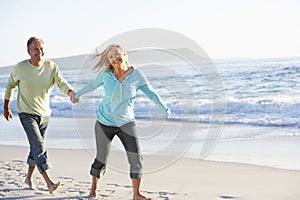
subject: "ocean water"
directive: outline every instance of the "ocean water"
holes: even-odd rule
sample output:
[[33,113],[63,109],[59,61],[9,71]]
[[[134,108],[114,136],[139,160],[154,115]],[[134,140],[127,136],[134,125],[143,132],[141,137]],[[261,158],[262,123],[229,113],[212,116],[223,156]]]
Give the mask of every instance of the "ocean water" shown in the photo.
[[[192,65],[186,63],[160,64],[151,64],[134,66],[145,73],[152,85],[172,111],[169,121],[176,124],[185,123],[193,124],[188,131],[192,133],[187,133],[186,129],[182,129],[178,132],[184,139],[176,141],[175,147],[186,138],[190,138],[192,142],[183,147],[180,151],[185,150],[185,157],[200,158],[199,154],[208,136],[208,132],[213,121],[212,116],[215,112],[221,116],[220,127],[224,124],[223,132],[213,137],[220,142],[207,158],[212,160],[237,161],[300,170],[300,161],[293,156],[287,157],[286,155],[294,155],[296,146],[300,143],[291,142],[292,153],[283,154],[266,163],[262,157],[267,155],[257,156],[258,151],[249,151],[253,144],[263,147],[266,140],[273,141],[277,147],[272,146],[271,149],[279,149],[278,140],[283,137],[282,141],[292,141],[300,135],[300,120],[299,116],[300,110],[300,58],[277,58],[275,59],[214,61],[212,65],[216,68],[215,75],[203,74]],[[102,88],[83,96],[80,103],[75,105],[70,104],[69,98],[64,96],[56,86],[51,95],[52,118],[73,118],[88,119],[95,118],[98,107],[104,95]],[[161,113],[156,106],[147,99],[143,93],[139,92],[135,105],[135,112],[137,120],[144,121],[147,127],[147,121],[161,121]],[[61,64],[61,71],[64,76],[75,89],[79,89],[95,77],[96,73],[84,68],[64,70]],[[153,137],[141,136],[145,152],[152,152],[161,145],[167,146],[172,134],[172,128],[167,127],[166,135],[159,137]],[[72,148],[78,148],[82,145],[89,148],[93,146],[93,133],[85,135],[77,128],[81,141],[76,143]],[[0,111],[3,112],[3,101],[5,88],[9,74],[0,73]],[[52,147],[69,148],[68,145],[61,143],[63,136],[50,136]],[[19,144],[14,136],[9,137],[4,134],[0,134],[2,144]],[[219,112],[213,109],[214,103],[219,101],[225,103],[225,110]],[[244,152],[248,157],[243,157],[233,153],[241,149],[244,145],[249,147]],[[11,109],[16,117],[16,94],[11,103]],[[217,79],[219,86],[215,87],[210,85],[210,78]],[[78,135],[73,134],[72,138],[68,137],[67,141],[78,140]],[[170,149],[163,148],[167,155],[173,154]],[[217,98],[212,97],[215,93],[220,94]],[[285,161],[277,161],[282,158],[289,159]],[[121,144],[115,144],[117,150]],[[287,149],[287,145],[282,145],[283,149]],[[201,131],[192,132],[193,128]],[[200,129],[196,124],[201,124]],[[262,153],[267,151],[262,148]],[[157,154],[163,153],[156,150]],[[162,131],[154,130],[158,133]]]
[[[224,98],[226,105],[225,123],[230,124],[241,124],[257,126],[267,126],[299,128],[300,122],[299,114],[300,108],[300,103],[299,99],[300,91],[300,58],[290,58],[286,59],[273,59],[242,61],[225,61],[213,62],[218,74],[224,91]],[[156,65],[143,67],[136,67],[144,72],[157,92],[158,92],[172,111],[171,120],[207,123],[211,121],[212,110],[211,106],[212,102],[211,91],[207,87],[205,77],[190,67],[179,64],[161,65],[161,66]],[[57,117],[73,117],[72,106],[67,98],[55,87],[50,98],[51,100],[52,116]],[[64,71],[62,66],[62,73],[72,86],[78,89],[94,78],[97,74],[88,70],[78,69]],[[103,96],[103,89],[99,88],[96,92],[92,92],[83,97],[82,103],[86,111],[74,114],[83,117],[94,117]],[[154,110],[151,114],[151,110],[155,107],[142,93],[138,93],[135,109],[136,119],[147,118],[156,118]],[[3,112],[3,101],[5,88],[9,74],[0,74],[0,111]],[[15,98],[11,102],[12,111],[16,110]]]

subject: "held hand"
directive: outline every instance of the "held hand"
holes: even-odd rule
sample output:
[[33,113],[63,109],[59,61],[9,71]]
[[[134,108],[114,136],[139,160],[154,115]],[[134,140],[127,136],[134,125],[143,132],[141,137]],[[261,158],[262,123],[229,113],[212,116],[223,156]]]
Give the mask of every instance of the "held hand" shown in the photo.
[[75,92],[72,90],[68,90],[67,94],[70,98],[75,95]]
[[72,103],[76,103],[79,102],[79,99],[75,98],[75,92],[73,90],[69,90],[68,93],[69,98],[70,96],[70,100]]
[[13,119],[13,116],[9,108],[4,108],[4,117],[5,117],[7,121],[9,121]]
[[77,103],[81,100],[79,98],[78,100],[75,96],[75,92],[70,98],[71,102],[73,103]]

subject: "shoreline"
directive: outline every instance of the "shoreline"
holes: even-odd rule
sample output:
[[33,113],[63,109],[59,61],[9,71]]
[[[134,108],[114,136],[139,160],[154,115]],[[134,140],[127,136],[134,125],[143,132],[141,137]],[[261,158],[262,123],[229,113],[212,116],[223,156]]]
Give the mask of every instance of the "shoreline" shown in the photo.
[[[300,171],[300,162],[298,158],[300,151],[298,147],[300,144],[300,137],[297,131],[295,135],[291,135],[290,129],[243,126],[236,125],[232,126],[224,125],[221,135],[215,146],[205,158],[200,157],[200,152],[203,145],[206,133],[209,128],[209,124],[201,124],[197,127],[190,123],[167,122],[167,125],[163,122],[151,122],[138,120],[137,124],[139,131],[143,155],[165,156],[169,156],[199,160],[206,160],[253,165]],[[95,149],[94,130],[93,130],[95,119],[85,119],[61,118],[51,117],[50,123],[45,142],[46,149],[78,150],[87,149],[90,153]],[[0,119],[1,134],[0,135],[0,146],[30,147],[23,129],[17,116],[12,121],[6,122],[4,118]],[[184,135],[183,132],[176,133],[179,127],[185,131],[194,131],[193,128],[198,128],[199,134],[195,136],[191,133]],[[123,151],[123,148],[117,138],[113,144],[112,149]],[[245,132],[245,138],[231,140],[232,135],[241,132]],[[255,138],[260,135],[272,135],[265,138]],[[152,134],[161,131],[156,135]],[[170,146],[168,142],[173,143]],[[248,136],[254,138],[247,138]]]

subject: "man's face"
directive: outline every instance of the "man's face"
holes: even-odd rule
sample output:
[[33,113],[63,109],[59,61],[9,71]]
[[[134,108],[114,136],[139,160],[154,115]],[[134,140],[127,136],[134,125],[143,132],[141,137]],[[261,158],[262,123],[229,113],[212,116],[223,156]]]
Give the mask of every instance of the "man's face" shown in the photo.
[[28,52],[31,57],[34,61],[39,61],[43,59],[44,55],[44,45],[42,41],[36,40],[34,41],[33,41],[28,50]]

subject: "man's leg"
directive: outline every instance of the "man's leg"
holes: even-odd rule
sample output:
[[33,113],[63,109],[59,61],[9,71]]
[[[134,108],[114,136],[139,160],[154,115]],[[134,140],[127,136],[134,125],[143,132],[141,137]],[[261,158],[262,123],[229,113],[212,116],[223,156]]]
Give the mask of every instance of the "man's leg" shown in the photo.
[[[25,182],[29,187],[31,189],[35,189],[35,186],[33,182],[32,181],[33,174],[35,169],[35,162],[31,151],[30,151],[28,156],[27,163],[29,163],[28,167],[28,171],[27,176],[25,180]],[[43,139],[45,139],[46,131],[48,127],[49,121],[49,117],[42,117],[39,126],[40,132]]]
[[53,182],[46,171],[45,171],[41,173],[43,174],[42,175],[47,185],[47,187],[49,191],[50,194],[54,194],[53,193],[60,185],[60,181],[59,181],[56,183]]
[[33,157],[39,171],[42,175],[44,178],[50,193],[54,193],[52,192],[57,189],[57,188],[60,184],[60,182],[54,184],[47,173],[46,170],[48,170],[51,166],[47,158],[47,154],[44,148],[44,139],[46,130],[48,126],[48,123],[49,119],[40,117],[36,115],[34,115],[23,113],[19,113],[19,116],[22,124],[27,136],[30,146],[30,153],[28,157],[27,163],[29,164],[29,168],[28,170],[29,174],[27,175],[28,179],[27,180],[31,180],[32,175],[35,168],[33,165],[31,157]]
[[29,188],[34,190],[35,188],[35,187],[32,181],[33,173],[35,169],[35,166],[28,165],[28,169],[27,178],[26,176],[25,182],[29,187]]

